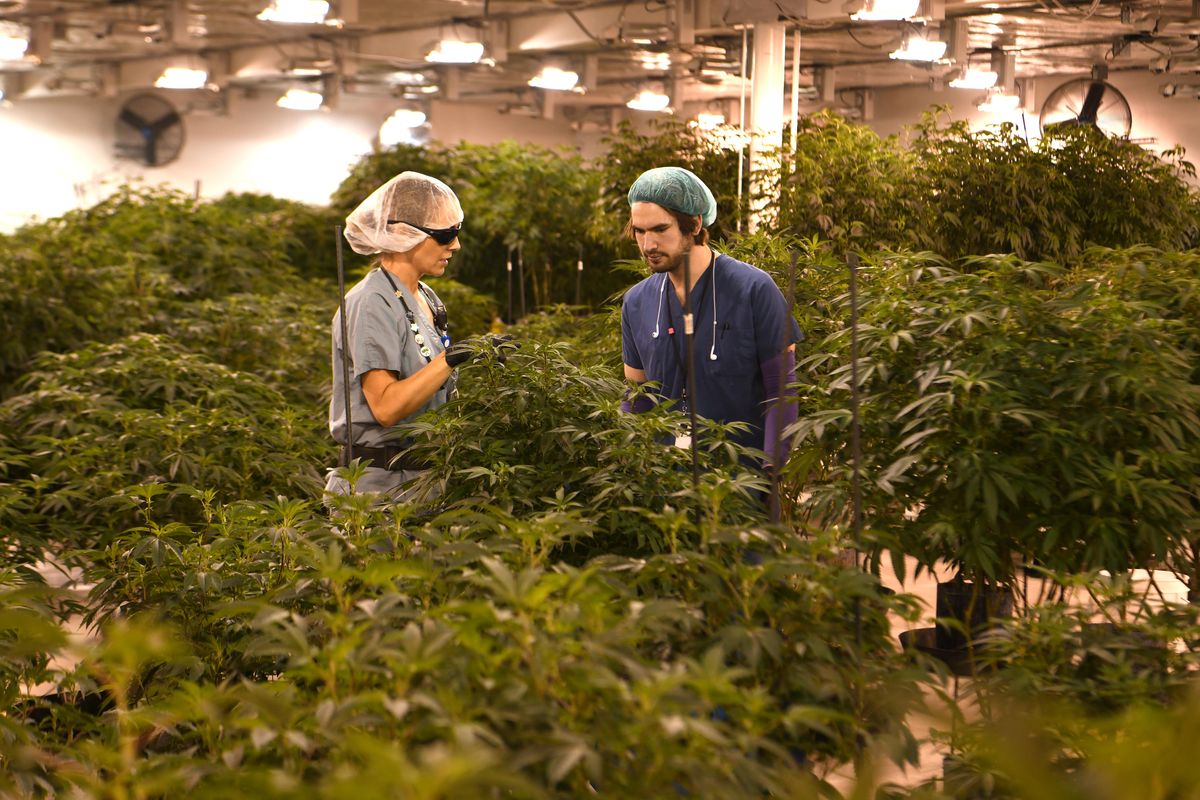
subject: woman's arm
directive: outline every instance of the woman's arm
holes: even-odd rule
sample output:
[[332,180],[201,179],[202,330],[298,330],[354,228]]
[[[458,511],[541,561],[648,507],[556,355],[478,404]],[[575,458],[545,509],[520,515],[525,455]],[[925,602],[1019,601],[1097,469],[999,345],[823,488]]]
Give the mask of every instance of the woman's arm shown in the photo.
[[412,414],[424,405],[449,379],[453,369],[446,363],[445,353],[441,353],[411,376],[401,379],[393,371],[381,369],[370,370],[363,374],[361,381],[365,399],[376,421],[383,427],[391,427]]

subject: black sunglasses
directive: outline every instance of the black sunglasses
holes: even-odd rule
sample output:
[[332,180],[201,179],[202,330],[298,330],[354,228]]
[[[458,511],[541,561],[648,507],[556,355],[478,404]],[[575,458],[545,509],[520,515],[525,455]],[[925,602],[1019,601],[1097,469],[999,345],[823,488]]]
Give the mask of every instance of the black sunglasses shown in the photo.
[[394,220],[388,219],[387,224],[406,224],[430,236],[437,243],[443,245],[448,245],[458,237],[462,224],[447,228],[433,229],[417,225],[413,223],[400,220]]

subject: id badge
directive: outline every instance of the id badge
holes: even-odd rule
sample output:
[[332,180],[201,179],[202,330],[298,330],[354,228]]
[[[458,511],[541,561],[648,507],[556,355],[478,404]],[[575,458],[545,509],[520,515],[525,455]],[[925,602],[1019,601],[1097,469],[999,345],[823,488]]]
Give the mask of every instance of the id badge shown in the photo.
[[690,449],[692,442],[691,429],[690,425],[686,424],[676,432],[674,441],[674,445],[679,448],[686,449]]

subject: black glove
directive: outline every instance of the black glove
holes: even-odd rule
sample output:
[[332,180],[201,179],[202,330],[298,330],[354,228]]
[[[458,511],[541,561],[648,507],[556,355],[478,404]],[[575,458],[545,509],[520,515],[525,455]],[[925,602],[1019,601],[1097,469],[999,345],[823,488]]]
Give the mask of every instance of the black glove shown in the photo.
[[492,355],[501,363],[505,363],[507,351],[521,347],[509,334],[503,334],[469,339],[453,344],[446,352],[446,362],[451,368],[455,368],[464,362],[478,360]]

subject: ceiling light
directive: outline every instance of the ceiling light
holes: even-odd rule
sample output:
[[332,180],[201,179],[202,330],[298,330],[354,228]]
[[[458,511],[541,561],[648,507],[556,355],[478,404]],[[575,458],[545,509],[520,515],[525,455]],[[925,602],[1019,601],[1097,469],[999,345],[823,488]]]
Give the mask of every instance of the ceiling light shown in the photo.
[[393,84],[410,86],[423,85],[427,79],[426,75],[423,72],[399,70],[391,73],[389,79]]
[[425,56],[426,61],[437,63],[458,63],[463,64],[479,62],[483,56],[484,46],[482,42],[474,41],[470,42],[458,40],[441,40],[436,47]]
[[640,92],[633,99],[629,100],[626,104],[628,108],[636,110],[659,112],[664,110],[669,106],[670,100],[669,96],[647,89]]
[[697,114],[696,121],[697,127],[703,130],[711,130],[726,124],[726,119],[724,114],[718,113],[702,112]]
[[417,109],[402,108],[393,112],[381,126],[379,132],[380,145],[389,147],[401,142],[414,142],[413,129],[418,128],[426,123],[427,117],[425,113]]
[[207,82],[208,74],[206,70],[183,67],[167,67],[156,80],[154,85],[158,88],[187,90],[204,88]]
[[291,88],[277,100],[276,105],[282,108],[299,111],[314,111],[320,109],[324,101],[322,93],[317,91],[295,88]]
[[959,76],[949,82],[949,86],[953,88],[972,89],[978,90],[992,88],[996,83],[999,75],[995,71],[966,68],[960,72]]
[[315,67],[292,67],[289,72],[292,75],[298,77],[317,77],[323,74],[323,70]]
[[1021,100],[1018,94],[1009,94],[996,90],[991,90],[976,106],[979,111],[986,113],[1006,113],[1016,110],[1020,105]]
[[270,22],[298,24],[319,24],[323,22],[329,10],[329,3],[324,0],[273,0],[266,8],[257,15],[258,19]]
[[890,21],[910,19],[916,15],[920,6],[920,0],[867,0],[861,9],[851,14],[851,19],[859,21]]
[[668,70],[671,65],[671,58],[669,53],[658,53],[646,51],[642,51],[635,56],[641,62],[644,69],[651,70]]
[[947,43],[934,39],[927,39],[915,34],[909,34],[904,37],[903,44],[901,48],[891,52],[889,55],[891,59],[924,62],[935,62],[943,57],[947,48]]
[[23,61],[29,46],[29,39],[14,32],[0,33],[0,62],[8,62]]
[[579,79],[578,73],[551,66],[543,66],[538,74],[528,81],[529,86],[548,90],[567,91],[574,89]]

